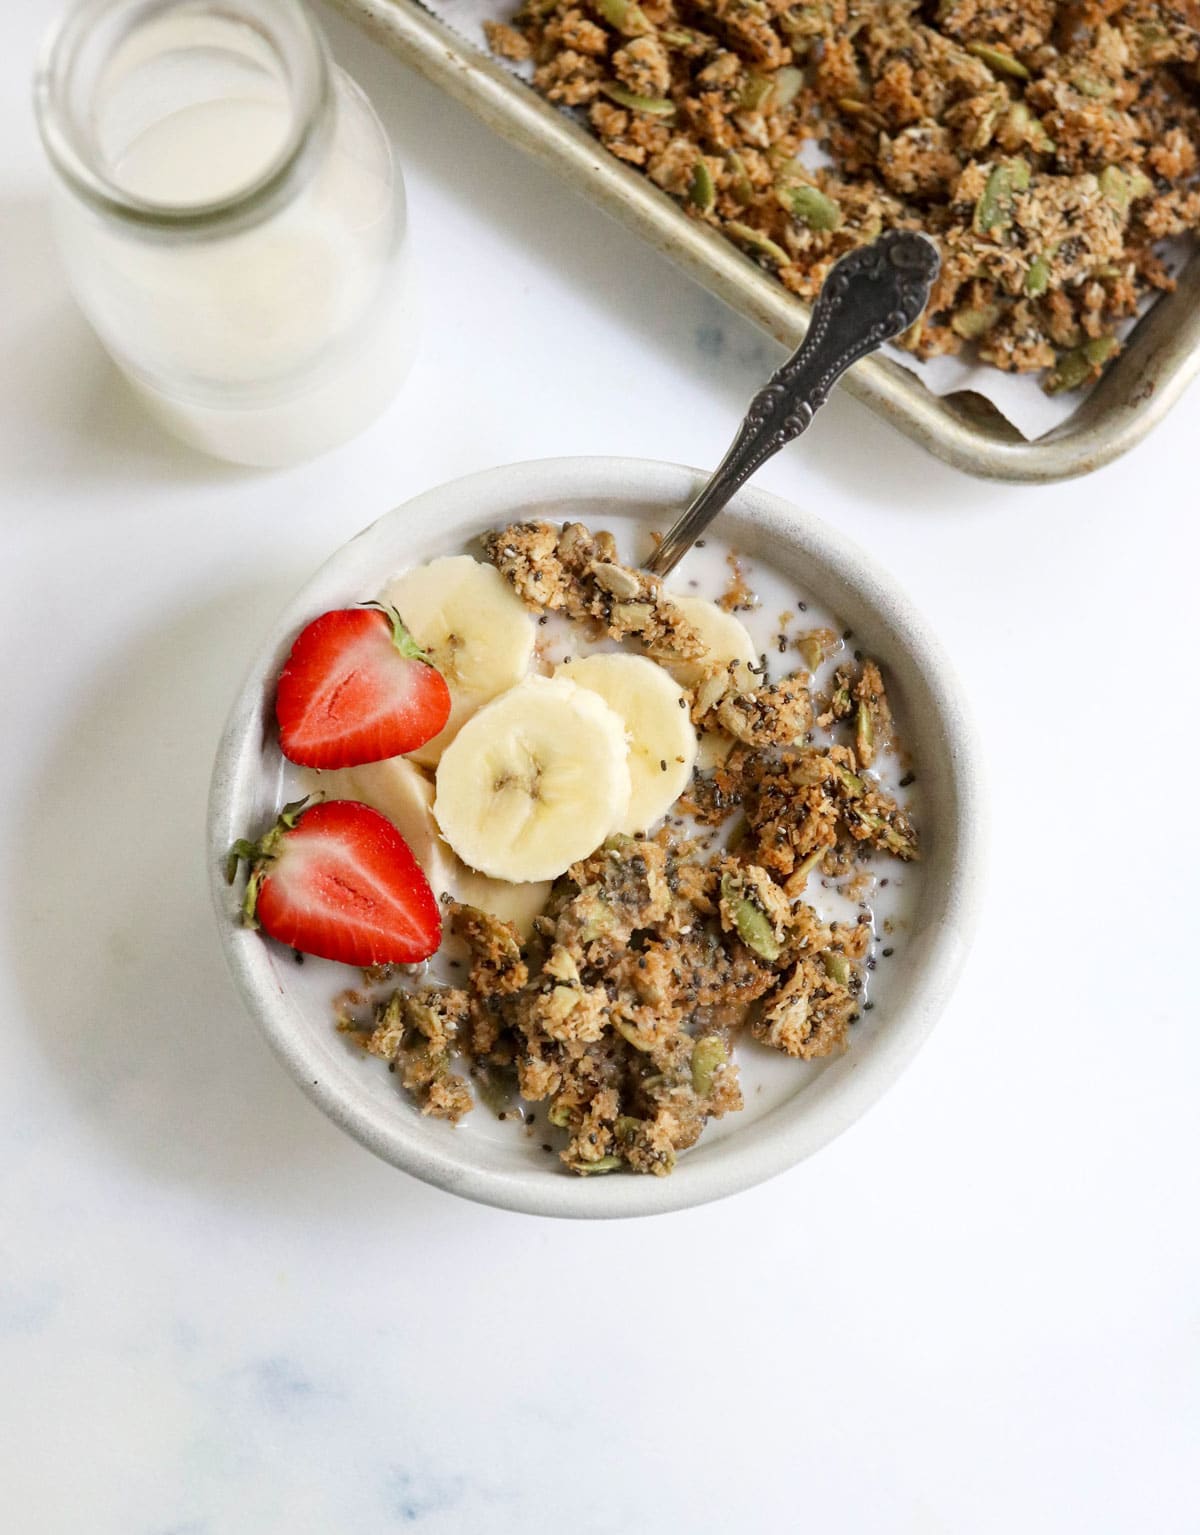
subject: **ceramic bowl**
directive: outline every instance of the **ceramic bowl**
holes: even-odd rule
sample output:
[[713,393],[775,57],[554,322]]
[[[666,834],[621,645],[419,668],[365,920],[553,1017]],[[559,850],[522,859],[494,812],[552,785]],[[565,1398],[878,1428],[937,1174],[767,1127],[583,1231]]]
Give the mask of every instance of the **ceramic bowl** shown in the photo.
[[218,750],[211,790],[207,853],[221,938],[235,982],[249,1011],[296,1082],[331,1119],[381,1158],[435,1186],[477,1201],[526,1212],[576,1218],[645,1215],[690,1206],[732,1194],[793,1166],[846,1129],[892,1085],[931,1030],[956,980],[973,927],[983,840],[979,755],[965,705],[947,658],[895,583],[840,534],[777,496],[746,487],[721,516],[716,533],[818,596],[852,628],[865,649],[883,659],[921,777],[923,853],[917,902],[906,940],[889,963],[888,987],[866,1026],[856,1026],[847,1053],[815,1066],[796,1066],[796,1088],[766,1113],[730,1115],[681,1157],[673,1174],[664,1179],[618,1174],[585,1180],[569,1174],[513,1123],[501,1124],[480,1107],[457,1127],[420,1116],[387,1072],[331,1026],[329,975],[237,924],[237,896],[223,880],[224,857],[233,840],[269,822],[281,794],[280,761],[273,726],[273,686],[295,633],[317,613],[361,600],[398,569],[459,549],[484,529],[535,516],[604,526],[607,518],[638,518],[650,529],[664,529],[704,479],[698,470],[663,463],[607,458],[545,460],[494,469],[433,489],[385,515],[336,552],[277,619],[233,707]]

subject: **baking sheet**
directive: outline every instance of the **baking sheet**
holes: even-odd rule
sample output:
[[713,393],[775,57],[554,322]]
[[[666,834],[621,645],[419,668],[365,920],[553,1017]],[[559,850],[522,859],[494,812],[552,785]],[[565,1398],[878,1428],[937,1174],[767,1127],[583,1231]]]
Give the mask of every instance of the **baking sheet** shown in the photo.
[[[1089,390],[1054,396],[1046,394],[1035,376],[1003,373],[995,368],[973,362],[969,356],[945,356],[922,361],[899,348],[888,346],[884,350],[894,361],[918,377],[927,389],[940,398],[970,390],[988,400],[1016,429],[1026,441],[1035,441],[1070,420]],[[421,0],[425,7],[482,52],[489,52],[483,22],[509,19],[516,9],[505,0]],[[504,67],[528,83],[532,67],[499,60]],[[823,162],[818,154],[804,156],[815,168]],[[1123,328],[1127,332],[1136,321]]]
[[[548,102],[455,28],[469,24],[459,10],[454,27],[414,0],[328,0],[358,22],[384,46],[479,118],[486,126],[545,165],[577,193],[635,233],[695,281],[792,351],[807,329],[808,308],[712,227],[692,219],[643,175],[604,151],[583,125]],[[840,387],[941,460],[969,474],[1013,482],[1037,484],[1089,473],[1117,458],[1141,441],[1177,402],[1200,369],[1200,259],[1192,258],[1179,270],[1176,290],[1158,299],[1129,337],[1126,347],[1069,418],[1035,441],[1027,441],[988,400],[966,389],[939,398],[916,373],[880,352],[861,360],[844,375]]]

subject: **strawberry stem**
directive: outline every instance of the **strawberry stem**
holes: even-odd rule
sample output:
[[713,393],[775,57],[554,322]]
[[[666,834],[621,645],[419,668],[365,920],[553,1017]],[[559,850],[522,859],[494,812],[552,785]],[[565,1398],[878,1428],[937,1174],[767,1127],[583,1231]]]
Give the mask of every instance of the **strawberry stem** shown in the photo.
[[253,864],[250,871],[241,907],[242,926],[256,931],[260,926],[256,913],[257,902],[262,882],[268,866],[268,860]]
[[392,632],[392,641],[395,647],[403,657],[418,660],[432,666],[429,656],[407,629],[399,613],[395,608],[373,600],[362,602],[361,606],[379,611],[387,618]]
[[258,854],[258,845],[245,839],[238,839],[232,846],[226,860],[225,869],[225,880],[228,885],[233,885],[240,861],[244,860],[253,861]]
[[313,795],[307,796],[299,800],[285,804],[279,815],[276,825],[271,831],[277,831],[280,827],[290,830],[294,828],[305,811],[313,804],[324,800],[325,796],[324,791],[319,791]]
[[225,870],[226,883],[232,885],[236,877],[240,862],[245,861],[248,866],[247,884],[241,905],[242,923],[248,928],[257,929],[256,905],[262,882],[271,864],[279,855],[284,837],[294,829],[307,809],[326,797],[322,792],[284,805],[273,825],[256,843],[244,838],[235,841],[226,859]]

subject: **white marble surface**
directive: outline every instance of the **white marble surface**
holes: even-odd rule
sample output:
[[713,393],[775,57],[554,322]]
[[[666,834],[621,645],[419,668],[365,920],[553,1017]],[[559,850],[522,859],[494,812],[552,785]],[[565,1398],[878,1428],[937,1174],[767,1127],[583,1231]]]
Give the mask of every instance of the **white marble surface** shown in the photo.
[[0,1526],[16,1535],[367,1535],[411,1526],[429,1532],[849,1531],[933,1535],[1194,1530],[1197,1409],[1197,1009],[1184,963],[1195,928],[1195,395],[1131,458],[1084,482],[1036,492],[975,483],[940,467],[844,398],[761,478],[871,544],[930,614],[972,689],[991,759],[996,839],[983,927],[953,1007],[914,1068],[869,1118],[807,1165],[729,1203],[639,1224],[563,1225],[473,1207],[405,1179],[338,1134],[285,1078],[238,1009],[212,931],[199,849],[210,750],[242,666],[273,611],[326,553],[386,507],[449,476],[504,460],[590,450],[712,462],[774,352],[754,333],[331,16],[335,48],[381,104],[406,166],[427,305],[423,350],[411,382],[386,418],[352,446],[292,473],[243,474],[177,450],[141,418],[71,307],[52,257],[25,80],[46,4],[12,0],[0,64],[0,590],[5,808],[0,824]]

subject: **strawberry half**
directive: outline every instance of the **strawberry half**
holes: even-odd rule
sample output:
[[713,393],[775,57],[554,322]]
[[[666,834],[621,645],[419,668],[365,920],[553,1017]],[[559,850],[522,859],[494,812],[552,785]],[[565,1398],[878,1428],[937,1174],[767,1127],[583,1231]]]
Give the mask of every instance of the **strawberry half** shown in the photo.
[[394,610],[367,604],[358,608],[328,612],[306,626],[295,641],[279,679],[276,706],[282,752],[292,761],[308,767],[334,769],[377,761],[410,752],[434,737],[448,721],[451,703],[446,681],[417,645]]
[[301,802],[285,807],[274,827],[257,843],[241,840],[233,845],[225,871],[231,884],[241,859],[251,865],[242,911],[244,923],[304,953],[361,967],[419,962],[433,954],[441,942],[441,920],[437,899],[408,845],[390,821],[370,807],[353,801]]

